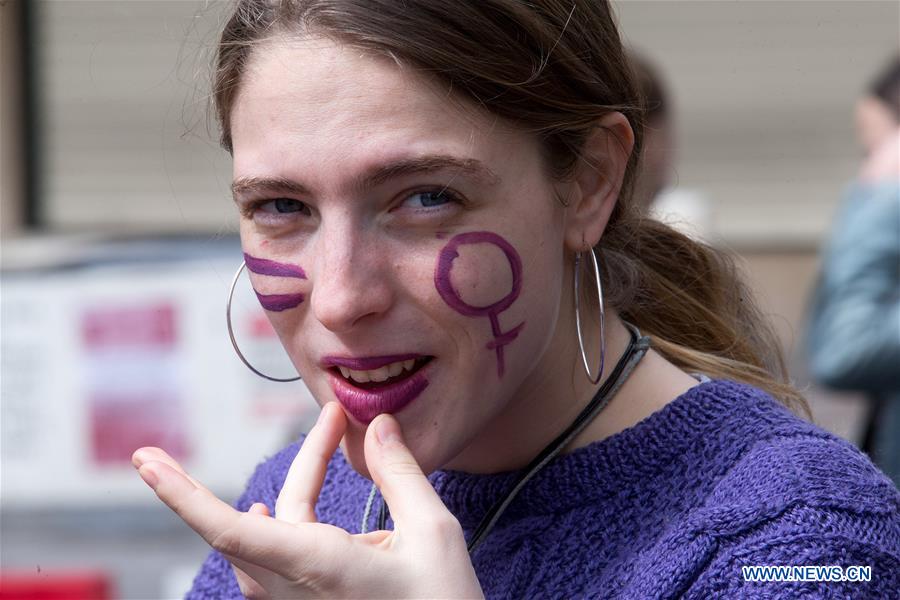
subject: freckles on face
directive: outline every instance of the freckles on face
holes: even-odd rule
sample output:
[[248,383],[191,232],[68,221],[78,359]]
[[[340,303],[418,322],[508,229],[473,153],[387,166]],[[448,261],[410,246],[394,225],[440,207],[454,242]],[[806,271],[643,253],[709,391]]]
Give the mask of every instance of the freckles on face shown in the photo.
[[520,256],[512,245],[496,233],[485,231],[457,234],[440,250],[434,276],[435,287],[446,304],[459,313],[472,318],[487,318],[490,324],[493,337],[484,348],[495,351],[498,377],[503,377],[505,369],[503,347],[514,341],[526,323],[522,322],[506,331],[502,330],[498,316],[513,304],[519,296],[522,286],[522,265]]
[[306,274],[300,266],[252,256],[244,252],[244,259],[247,269],[252,273],[266,277],[253,283],[253,288],[262,307],[266,310],[274,312],[280,312],[297,307],[304,301],[305,295],[299,292],[285,293],[264,293],[259,289],[269,286],[267,278],[292,279],[307,280]]

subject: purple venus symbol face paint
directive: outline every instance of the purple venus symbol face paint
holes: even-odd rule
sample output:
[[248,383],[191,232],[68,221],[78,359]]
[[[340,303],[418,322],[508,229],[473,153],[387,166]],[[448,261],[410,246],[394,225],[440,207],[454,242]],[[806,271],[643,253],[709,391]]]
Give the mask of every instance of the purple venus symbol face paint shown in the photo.
[[[244,252],[244,259],[247,269],[256,274],[279,277],[302,279],[307,279],[306,275],[302,268],[298,266],[254,257]],[[305,298],[302,293],[282,294],[262,294],[254,289],[260,303],[265,310],[279,312],[293,308],[302,303]]]
[[[498,376],[502,377],[505,369],[503,347],[514,340],[526,323],[520,323],[508,331],[502,332],[499,321],[499,314],[509,308],[518,297],[522,286],[522,265],[520,257],[511,244],[495,233],[484,231],[457,234],[441,249],[435,271],[435,285],[442,298],[451,308],[464,315],[474,317],[488,317],[494,338],[485,347],[496,351]],[[450,275],[454,261],[459,256],[458,247],[472,244],[487,244],[494,245],[502,251],[510,265],[512,276],[512,290],[500,300],[487,306],[473,306],[465,302],[452,284]]]

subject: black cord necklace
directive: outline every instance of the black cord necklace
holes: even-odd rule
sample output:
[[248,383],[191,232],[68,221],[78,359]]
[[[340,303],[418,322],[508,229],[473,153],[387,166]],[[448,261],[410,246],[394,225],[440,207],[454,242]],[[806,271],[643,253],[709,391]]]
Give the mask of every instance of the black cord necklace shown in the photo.
[[[538,454],[520,474],[505,496],[493,505],[479,523],[467,545],[469,554],[482,542],[506,509],[528,481],[562,451],[607,405],[649,349],[651,339],[641,335],[638,329],[629,323],[624,323],[631,336],[629,345],[597,393],[571,424]],[[382,498],[376,525],[378,529],[385,529],[390,510]],[[370,501],[363,518],[363,533],[368,519],[370,504],[373,497],[370,494]]]

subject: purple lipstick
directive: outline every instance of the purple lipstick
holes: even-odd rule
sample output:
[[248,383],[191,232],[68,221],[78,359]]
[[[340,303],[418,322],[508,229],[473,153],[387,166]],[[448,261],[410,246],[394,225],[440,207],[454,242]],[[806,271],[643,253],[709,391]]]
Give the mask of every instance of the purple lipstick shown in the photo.
[[[416,354],[396,355],[361,357],[327,356],[320,361],[320,365],[329,371],[329,382],[336,397],[349,414],[363,424],[369,424],[379,413],[396,413],[402,410],[420,395],[429,386],[426,374],[432,357]],[[381,381],[370,380],[370,375],[378,378],[385,377],[385,371],[374,375],[372,371],[380,370],[389,367],[393,373],[400,368],[400,372]]]
[[393,363],[428,358],[418,354],[401,354],[399,355],[393,355],[361,358],[334,356],[326,356],[319,362],[323,368],[338,367],[345,367],[349,369],[360,370],[374,370]]

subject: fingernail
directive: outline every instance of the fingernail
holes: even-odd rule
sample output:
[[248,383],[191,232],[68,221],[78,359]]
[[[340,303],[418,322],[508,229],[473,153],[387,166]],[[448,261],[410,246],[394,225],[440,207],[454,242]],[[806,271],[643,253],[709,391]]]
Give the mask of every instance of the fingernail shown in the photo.
[[383,445],[390,443],[402,443],[398,424],[392,417],[382,416],[375,425],[375,431],[378,442]]
[[154,490],[158,484],[158,476],[151,469],[147,468],[142,468],[144,469],[139,469],[139,473],[142,478],[146,484]]

